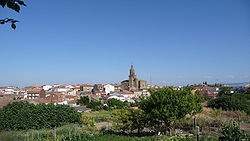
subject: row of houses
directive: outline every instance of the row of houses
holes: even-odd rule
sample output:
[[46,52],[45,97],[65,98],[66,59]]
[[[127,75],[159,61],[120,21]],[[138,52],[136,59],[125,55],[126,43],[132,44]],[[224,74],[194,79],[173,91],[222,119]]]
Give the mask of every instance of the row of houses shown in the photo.
[[49,103],[64,104],[72,106],[76,106],[76,103],[78,99],[82,96],[89,96],[90,99],[96,101],[100,101],[104,102],[111,98],[120,99],[118,100],[133,102],[133,98],[139,97],[140,95],[144,95],[148,94],[148,90],[138,90],[132,91],[122,90],[119,84],[99,84],[91,85],[87,84],[67,85],[63,85],[55,84],[53,85],[45,85],[41,86],[37,85],[33,85],[22,88],[19,88],[14,86],[4,87],[0,87],[0,97],[10,98],[8,99],[11,100],[17,100],[15,99],[28,101],[28,102],[37,104],[40,103]]

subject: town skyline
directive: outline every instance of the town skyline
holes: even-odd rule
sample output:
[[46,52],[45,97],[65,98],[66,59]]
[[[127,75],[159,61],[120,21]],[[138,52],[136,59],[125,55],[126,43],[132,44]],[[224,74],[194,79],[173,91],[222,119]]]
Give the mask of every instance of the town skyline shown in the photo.
[[[159,83],[152,81],[152,77],[151,74],[149,80],[147,80],[145,84],[149,85],[162,86],[179,86],[194,85],[201,84],[205,82],[209,84],[223,84],[231,86],[244,86],[250,83],[250,81],[238,82],[210,82],[205,79],[203,81],[191,83],[176,83],[164,81]],[[88,84],[92,85],[99,84],[122,84],[123,81],[129,81],[126,78],[125,79],[115,82],[99,82],[101,81],[93,82],[85,82],[81,81],[77,82],[61,82],[57,81],[44,83],[43,82],[37,83],[29,83],[25,84],[25,83],[17,85],[13,84],[15,83],[11,84],[12,83],[5,85],[1,85],[2,82],[0,82],[0,86],[17,86],[21,88],[21,87],[23,88],[27,86],[38,85],[42,86],[47,85],[54,85],[58,84],[63,85],[71,85]],[[129,78],[131,74],[131,69],[133,68],[133,64],[132,64],[128,74],[129,74]],[[137,74],[135,71],[134,74],[135,75],[137,76]]]

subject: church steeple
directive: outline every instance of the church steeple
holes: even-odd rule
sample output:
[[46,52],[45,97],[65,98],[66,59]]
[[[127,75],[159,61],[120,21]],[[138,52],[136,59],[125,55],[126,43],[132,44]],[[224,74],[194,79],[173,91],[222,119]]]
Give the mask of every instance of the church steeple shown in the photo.
[[134,70],[133,65],[131,65],[130,73],[130,77],[131,76],[135,75],[135,71]]

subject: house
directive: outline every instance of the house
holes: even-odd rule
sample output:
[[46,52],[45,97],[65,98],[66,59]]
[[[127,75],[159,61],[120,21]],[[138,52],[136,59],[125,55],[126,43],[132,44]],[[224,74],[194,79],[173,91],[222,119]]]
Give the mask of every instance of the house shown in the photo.
[[86,84],[81,84],[79,85],[80,87],[80,91],[83,92],[92,92],[92,91],[94,87],[94,86]]
[[116,92],[120,92],[121,90],[121,84],[112,84],[114,87],[114,91]]
[[108,85],[104,85],[104,88],[106,95],[109,94],[111,94],[109,93],[115,91],[115,87],[113,85],[107,84]]
[[76,95],[77,93],[78,92],[73,89],[71,89],[66,93],[69,95],[77,96]]
[[64,101],[75,101],[79,98],[77,96],[69,95],[65,95],[64,97]]
[[44,99],[46,96],[46,94],[44,90],[42,89],[31,89],[27,91],[27,99],[36,99],[40,98]]
[[141,96],[150,96],[150,94],[148,90],[146,89],[142,89],[144,90],[139,90],[135,91],[137,90],[133,91],[133,94],[130,94],[131,99],[133,97],[137,98]]
[[61,86],[57,88],[56,87],[54,91],[58,93],[64,92],[62,93],[67,93],[68,89],[68,88],[63,87],[65,86]]
[[205,86],[200,89],[201,93],[205,96],[204,97],[210,98],[214,98],[218,97],[219,91],[220,90],[216,87],[213,87]]
[[64,94],[60,93],[54,93],[52,94],[51,94],[44,99],[51,101],[50,102],[52,103],[56,103],[65,101],[64,100]]
[[102,84],[95,84],[93,90],[94,91],[98,91],[103,92],[104,90],[104,85]]
[[93,94],[94,95],[101,97],[101,96],[106,95],[106,92],[104,91],[94,91]]
[[113,99],[111,98],[119,100],[123,102],[125,101],[129,101],[130,99],[129,95],[127,94],[113,93],[112,95],[107,98],[109,99]]
[[18,94],[20,90],[18,87],[14,86],[9,86],[7,87],[2,87],[0,88],[0,92],[6,94]]
[[43,89],[46,91],[47,91],[53,87],[50,85],[43,85],[42,88]]
[[38,85],[29,85],[31,86],[27,86],[23,88],[24,90],[37,89],[42,89],[42,86]]

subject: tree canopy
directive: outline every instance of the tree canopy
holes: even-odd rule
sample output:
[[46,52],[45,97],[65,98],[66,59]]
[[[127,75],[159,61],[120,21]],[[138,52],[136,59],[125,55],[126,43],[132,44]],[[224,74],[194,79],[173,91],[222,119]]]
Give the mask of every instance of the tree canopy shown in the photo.
[[250,95],[248,94],[244,94],[236,93],[232,95],[224,95],[215,99],[212,99],[208,101],[208,107],[216,108],[218,109],[220,108],[224,110],[237,110],[246,112],[249,116],[250,114]]
[[231,88],[229,87],[220,87],[219,96],[228,95],[232,95],[231,90]]
[[80,99],[77,100],[77,104],[83,106],[83,105],[87,105],[89,102],[89,97],[87,96],[81,96]]
[[192,87],[185,87],[181,90],[175,90],[171,87],[167,87],[160,89],[156,90],[150,89],[151,96],[142,99],[139,107],[149,116],[149,120],[153,123],[159,124],[163,127],[165,127],[169,128],[171,123],[179,119],[184,118],[187,114],[191,115],[195,115],[197,113],[201,112],[202,108],[201,101],[202,103],[202,98],[198,92],[194,94],[191,93]]

